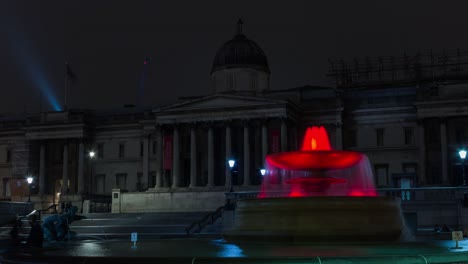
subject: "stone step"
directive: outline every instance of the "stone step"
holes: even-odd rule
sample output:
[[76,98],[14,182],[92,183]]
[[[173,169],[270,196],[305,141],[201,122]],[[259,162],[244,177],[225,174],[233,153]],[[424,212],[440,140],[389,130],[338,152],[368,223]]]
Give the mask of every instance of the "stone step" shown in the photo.
[[160,219],[154,218],[156,219],[118,219],[120,220],[114,219],[84,219],[72,222],[70,226],[91,226],[98,225],[102,226],[113,225],[120,225],[124,226],[129,225],[190,225],[194,221],[199,220],[196,218],[184,218],[164,219]]
[[[199,220],[206,216],[207,212],[181,212],[171,213],[149,213],[127,214],[111,214],[107,213],[91,214],[83,214],[88,218],[75,221],[70,224],[70,230],[76,232],[79,239],[93,239],[91,237],[104,239],[129,237],[131,232],[138,232],[139,236],[152,237],[182,237],[186,236],[186,228],[194,222]],[[220,236],[222,229],[221,219],[219,219],[213,224],[206,225],[201,232],[195,233],[199,236],[217,237]],[[30,227],[27,219],[23,219],[23,226],[19,229],[19,233],[23,236],[29,235]],[[12,225],[0,227],[0,237],[9,236]],[[46,219],[50,214],[42,215],[42,220]]]
[[[146,218],[153,219],[170,219],[185,218],[189,218],[200,219],[210,212],[162,212],[160,213],[127,213],[121,214],[103,213],[77,214],[83,216],[87,219],[128,219],[135,218],[142,219]],[[51,214],[44,214],[40,217],[43,219],[49,216]]]

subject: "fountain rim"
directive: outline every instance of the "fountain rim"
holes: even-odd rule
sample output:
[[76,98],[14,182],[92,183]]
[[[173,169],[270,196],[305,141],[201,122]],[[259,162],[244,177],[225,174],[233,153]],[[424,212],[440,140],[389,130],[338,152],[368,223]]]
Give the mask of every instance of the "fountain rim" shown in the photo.
[[[277,168],[291,170],[311,170],[315,169],[332,170],[344,169],[356,165],[363,159],[365,155],[357,151],[339,150],[300,150],[296,151],[292,151],[275,153],[266,156],[267,163]],[[303,160],[301,161],[290,159],[290,156],[301,156]]]
[[350,200],[366,200],[370,199],[374,200],[393,201],[399,201],[399,199],[395,197],[387,196],[353,196],[341,195],[338,195],[334,196],[311,196],[289,197],[269,197],[261,198],[257,197],[253,198],[252,197],[239,199],[236,201],[253,201],[258,200],[258,202],[267,202],[270,200],[283,200],[287,201],[292,199],[295,200],[339,200],[343,199]]

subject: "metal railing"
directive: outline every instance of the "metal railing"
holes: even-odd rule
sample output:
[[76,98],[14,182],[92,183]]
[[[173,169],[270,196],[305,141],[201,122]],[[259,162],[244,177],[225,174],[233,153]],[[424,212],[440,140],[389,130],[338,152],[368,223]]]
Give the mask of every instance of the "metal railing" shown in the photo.
[[[42,213],[46,212],[50,212],[49,211],[53,214],[57,214],[58,213],[57,208],[57,204],[53,203],[55,204],[51,204],[48,208],[37,210],[37,211],[39,215],[39,219],[41,219],[42,215]],[[34,211],[36,211],[35,209]]]
[[468,193],[468,186],[463,186],[461,187],[428,187],[406,188],[382,188],[376,189],[380,196],[388,196],[398,198],[400,198],[403,203],[411,201],[424,201],[428,202],[433,201],[457,201],[465,198],[465,193]]
[[189,236],[194,233],[200,233],[203,228],[209,224],[213,224],[218,218],[222,216],[222,213],[225,207],[226,206],[220,206],[213,212],[211,212],[207,214],[200,220],[195,221],[185,229],[186,231],[187,236]]
[[[456,201],[465,198],[465,192],[468,199],[468,186],[463,186],[461,187],[427,187],[405,188],[381,188],[375,189],[380,196],[392,197],[401,199],[402,203],[410,201]],[[229,192],[225,193],[227,200],[238,201],[236,200],[257,198],[261,192],[257,191],[242,191],[240,192]],[[289,193],[282,191],[268,191],[268,197],[285,197]]]

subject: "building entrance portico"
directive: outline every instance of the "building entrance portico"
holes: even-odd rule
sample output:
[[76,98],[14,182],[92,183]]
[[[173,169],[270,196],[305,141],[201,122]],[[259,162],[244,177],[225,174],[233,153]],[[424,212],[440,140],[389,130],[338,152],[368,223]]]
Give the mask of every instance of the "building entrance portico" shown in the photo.
[[287,148],[286,137],[277,133],[269,134],[269,128],[286,133],[287,129],[285,124],[286,120],[294,120],[294,108],[287,101],[255,97],[228,95],[213,95],[184,103],[172,105],[155,111],[156,121],[156,126],[160,129],[163,136],[161,153],[162,157],[157,159],[166,164],[171,163],[170,169],[160,173],[162,175],[171,172],[172,188],[187,188],[197,190],[229,189],[231,185],[231,173],[227,165],[227,160],[231,158],[236,159],[236,178],[232,182],[244,189],[252,189],[252,186],[260,183],[257,171],[264,166],[263,161],[270,145],[268,139],[273,134],[275,138],[274,149]]

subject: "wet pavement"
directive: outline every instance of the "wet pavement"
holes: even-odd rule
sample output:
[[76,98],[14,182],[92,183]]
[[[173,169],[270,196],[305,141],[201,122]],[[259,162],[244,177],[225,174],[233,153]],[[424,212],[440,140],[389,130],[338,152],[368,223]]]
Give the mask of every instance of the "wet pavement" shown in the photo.
[[214,240],[208,239],[163,239],[138,241],[134,247],[129,237],[128,241],[118,240],[94,240],[46,243],[43,249],[31,249],[24,247],[13,248],[3,247],[3,263],[100,263],[104,260],[116,263],[221,263],[270,263],[277,261],[281,263],[418,263],[468,263],[468,240],[459,241],[459,249],[454,249],[456,242],[444,240],[406,242],[402,243],[344,244],[285,244],[263,243],[230,243],[221,239]]

